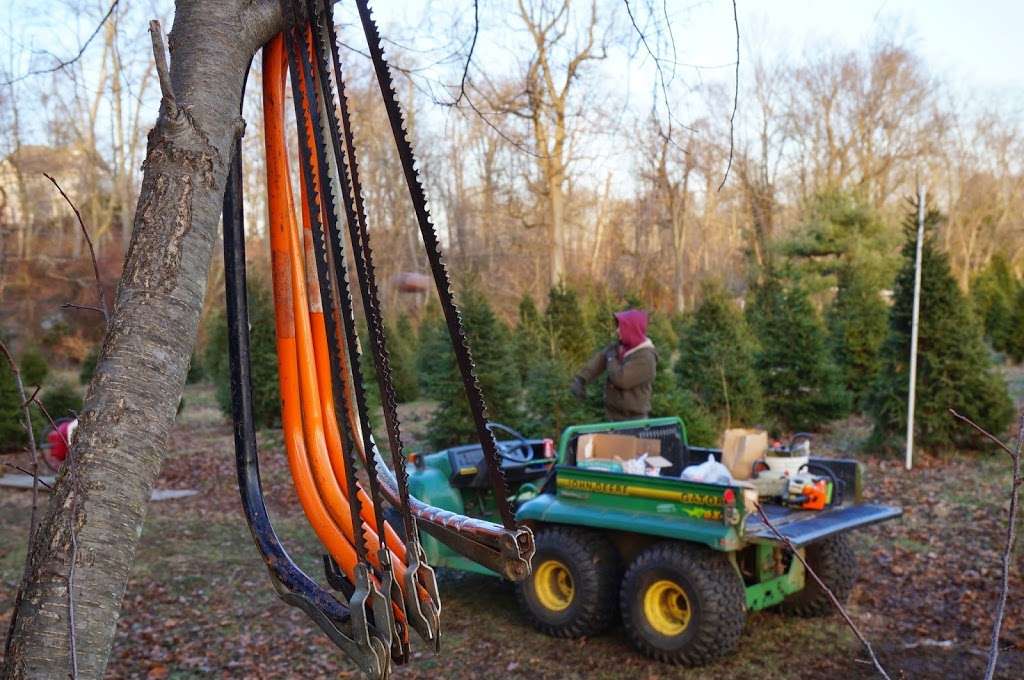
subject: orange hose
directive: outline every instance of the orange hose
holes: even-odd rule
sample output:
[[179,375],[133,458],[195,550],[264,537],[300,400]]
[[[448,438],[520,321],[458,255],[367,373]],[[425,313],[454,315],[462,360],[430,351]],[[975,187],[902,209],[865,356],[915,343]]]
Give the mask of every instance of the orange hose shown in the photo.
[[[319,307],[319,294],[313,295],[312,291],[307,292],[307,280],[316,285],[315,262],[311,262],[314,268],[303,277],[305,253],[298,240],[297,228],[289,231],[289,249],[292,267],[293,296],[295,308],[307,310],[307,314],[295,314],[296,331],[299,356],[299,371],[303,408],[303,422],[313,475],[329,513],[353,542],[351,508],[332,466],[328,453],[324,422],[334,420],[322,412],[321,386],[330,384],[329,372],[326,383],[319,383],[310,315],[308,305],[314,299]],[[307,203],[309,193],[306,189],[304,173],[300,173],[304,230],[306,241],[312,245],[312,239],[310,207]],[[379,568],[379,538],[371,527],[361,523],[367,542],[369,562]],[[402,583],[405,573],[405,564],[392,553],[392,561],[396,576]],[[319,176],[317,158],[310,159],[314,180]],[[303,128],[307,136],[312,137],[311,120],[306,118]],[[326,349],[326,336],[322,334],[323,342],[322,349]],[[305,87],[303,82],[299,87],[305,97]],[[307,254],[312,258],[311,247]]]
[[[306,199],[305,178],[300,174],[303,198],[302,208],[306,278],[309,318],[313,342],[313,349],[320,400],[323,428],[326,439],[329,461],[343,492],[347,495],[348,487],[344,459],[345,454],[338,425],[335,407],[325,319],[319,284],[316,274],[315,246],[311,225],[310,207]],[[357,495],[360,502],[360,517],[368,527],[376,528],[377,521],[374,505],[360,484],[356,483]],[[386,520],[384,526],[386,545],[403,564],[407,558],[406,545]],[[320,201],[321,225],[327,226],[328,221],[326,201]],[[348,369],[346,350],[338,352],[343,376]],[[314,173],[316,196],[323,196],[319,183],[319,173]],[[306,134],[311,136],[310,121],[306,120]],[[318,159],[312,158],[313,168],[318,168]],[[360,428],[354,427],[350,430],[358,436]],[[302,82],[300,90],[305,91],[305,86]],[[314,79],[317,66],[314,61]]]
[[290,469],[300,503],[315,533],[346,575],[354,582],[357,557],[355,550],[332,519],[318,494],[305,449],[302,422],[292,287],[293,272],[288,249],[288,231],[294,231],[294,216],[288,178],[287,155],[283,144],[284,136],[283,37],[275,36],[263,50],[263,97],[265,121],[269,222],[271,241],[273,290],[284,440]]
[[[274,263],[275,301],[283,319],[291,320],[290,329],[279,329],[279,336],[288,340],[280,352],[282,395],[283,419],[291,469],[301,503],[317,534],[326,545],[334,544],[335,550],[329,550],[352,582],[358,558],[351,547],[354,543],[351,509],[328,454],[324,423],[335,420],[323,411],[326,403],[333,414],[333,396],[329,391],[321,401],[320,384],[330,386],[329,362],[324,351],[320,363],[316,361],[313,337],[322,338],[322,350],[326,350],[326,338],[314,261],[304,267],[303,255],[310,259],[313,253],[300,245],[295,217],[283,131],[284,109],[283,99],[286,64],[282,38],[278,37],[267,48],[264,58],[266,141],[268,160],[268,198],[272,213],[271,245]],[[360,522],[370,563],[380,569],[380,541],[375,531],[366,522]],[[303,173],[300,173],[304,229],[308,244],[312,245],[309,210]],[[395,551],[388,551],[399,587],[404,586],[407,568]],[[405,622],[404,608],[397,601],[393,605],[397,620]],[[318,312],[317,334],[313,335],[310,305]],[[396,534],[392,538],[404,558],[407,551]],[[334,433],[340,454],[340,436],[334,421]],[[326,364],[327,375],[322,377],[317,363]],[[339,460],[340,478],[345,481],[343,462]],[[312,131],[308,119],[304,125],[307,135]],[[312,158],[314,178],[317,174],[316,158]],[[361,493],[367,507],[373,508],[365,494]],[[308,287],[305,275],[315,284]],[[407,627],[402,638],[408,639]]]

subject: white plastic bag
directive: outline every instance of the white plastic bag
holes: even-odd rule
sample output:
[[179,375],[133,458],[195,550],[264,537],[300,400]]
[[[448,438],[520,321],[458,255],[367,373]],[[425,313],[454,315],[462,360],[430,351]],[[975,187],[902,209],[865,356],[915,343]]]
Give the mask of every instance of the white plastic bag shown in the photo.
[[623,472],[636,475],[646,475],[646,462],[647,454],[645,453],[638,457],[630,460],[623,461],[622,464]]
[[698,465],[692,465],[687,467],[682,471],[681,479],[694,482],[731,485],[735,483],[727,467],[715,460],[713,455],[709,454],[707,461]]

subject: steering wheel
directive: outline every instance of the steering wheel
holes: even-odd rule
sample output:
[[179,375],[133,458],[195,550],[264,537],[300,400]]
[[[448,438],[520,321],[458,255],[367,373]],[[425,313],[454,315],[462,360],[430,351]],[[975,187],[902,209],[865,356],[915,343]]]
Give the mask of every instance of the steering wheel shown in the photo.
[[501,458],[507,461],[518,464],[526,463],[532,459],[532,449],[526,437],[518,431],[506,425],[496,422],[489,422],[487,428],[494,434],[495,429],[501,431],[514,437],[519,442],[514,446],[510,446],[507,441],[497,441],[498,453]]

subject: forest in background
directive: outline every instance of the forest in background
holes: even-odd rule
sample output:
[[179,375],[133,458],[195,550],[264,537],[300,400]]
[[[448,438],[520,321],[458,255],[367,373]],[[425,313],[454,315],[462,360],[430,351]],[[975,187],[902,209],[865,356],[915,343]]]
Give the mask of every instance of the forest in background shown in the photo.
[[[721,83],[666,82],[671,42],[685,32],[685,23],[669,29],[651,4],[637,3],[631,18],[620,3],[523,2],[503,12],[502,26],[481,25],[481,41],[505,28],[530,47],[515,64],[475,58],[461,80],[472,25],[453,21],[449,76],[440,84],[427,68],[432,57],[392,40],[390,57],[403,74],[416,149],[471,328],[493,414],[538,433],[600,412],[596,390],[585,405],[573,401],[565,389],[576,366],[611,337],[610,312],[627,304],[650,309],[662,360],[657,411],[685,415],[696,438],[713,436],[724,424],[764,423],[782,432],[811,427],[853,411],[872,413],[885,431],[898,432],[900,387],[879,385],[878,374],[903,375],[898,343],[902,341],[905,220],[917,182],[929,187],[929,206],[939,211],[929,229],[937,298],[923,309],[936,321],[936,348],[970,347],[953,361],[957,376],[986,375],[991,359],[1019,359],[1024,351],[1012,346],[1014,324],[1024,324],[1020,286],[1024,186],[1020,118],[994,96],[968,92],[931,70],[895,28],[883,26],[857,50],[815,45],[793,59],[779,60],[745,46],[738,92]],[[93,299],[91,264],[74,217],[41,172],[54,174],[79,208],[95,242],[103,281],[115,286],[134,208],[147,112],[158,96],[144,32],[145,19],[170,11],[159,4],[117,7],[91,47],[94,61],[36,77],[49,87],[16,80],[10,66],[0,93],[0,324],[17,351],[57,365],[87,366],[102,332],[95,313],[61,306]],[[425,396],[455,405],[454,384],[432,357],[447,357],[429,296],[400,293],[399,274],[424,270],[421,247],[376,88],[355,40],[346,54],[366,201],[395,353],[411,358],[405,397]],[[254,267],[266,266],[259,80],[254,70],[247,99],[245,148],[248,239]],[[196,365],[216,376],[223,278],[219,257],[212,267]],[[623,100],[603,66],[617,54],[659,75],[646,106]],[[456,408],[441,408],[453,418],[432,428],[438,445],[464,436]],[[992,428],[1005,426],[1005,391],[983,381],[974,387],[993,395]]]

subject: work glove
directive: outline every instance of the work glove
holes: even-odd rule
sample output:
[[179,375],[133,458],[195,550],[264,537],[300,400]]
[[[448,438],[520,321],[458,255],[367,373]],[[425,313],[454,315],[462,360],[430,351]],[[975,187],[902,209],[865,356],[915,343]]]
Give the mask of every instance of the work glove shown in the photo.
[[570,391],[578,400],[585,400],[585,383],[581,377],[577,376],[570,386]]

